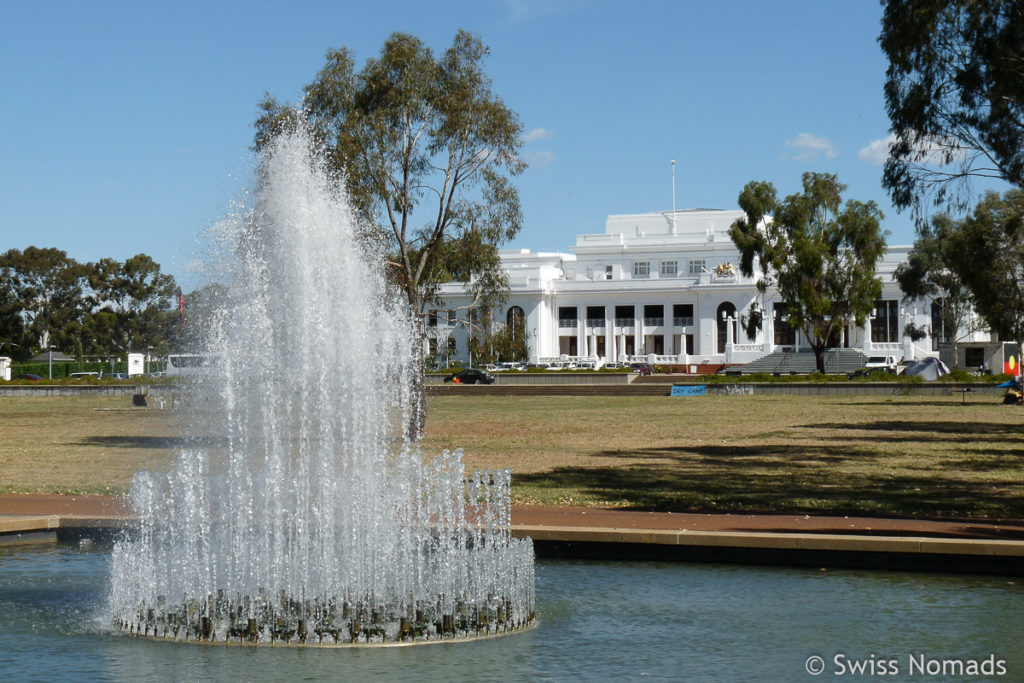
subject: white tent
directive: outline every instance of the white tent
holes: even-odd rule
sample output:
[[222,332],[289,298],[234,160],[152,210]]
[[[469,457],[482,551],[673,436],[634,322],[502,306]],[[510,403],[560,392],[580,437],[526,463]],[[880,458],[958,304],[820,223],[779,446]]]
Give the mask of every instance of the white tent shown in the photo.
[[949,373],[948,367],[941,361],[936,358],[929,357],[921,360],[908,367],[904,374],[908,376],[919,376],[925,381],[933,381]]

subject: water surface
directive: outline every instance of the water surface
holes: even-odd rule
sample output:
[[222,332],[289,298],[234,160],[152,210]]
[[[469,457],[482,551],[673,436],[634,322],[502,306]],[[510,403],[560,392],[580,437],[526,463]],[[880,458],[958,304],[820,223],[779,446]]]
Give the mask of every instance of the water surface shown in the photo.
[[[991,680],[995,677],[909,675],[909,656],[981,661],[992,655],[1005,661],[1006,680],[1024,680],[1024,655],[1020,654],[1020,616],[1024,607],[1024,591],[1010,578],[663,563],[539,561],[537,568],[538,627],[531,631],[492,640],[396,648],[340,649],[201,646],[134,639],[109,633],[101,618],[108,583],[109,549],[35,546],[0,551],[0,676],[3,680],[220,681],[271,680],[651,680],[728,681],[873,680],[868,675],[835,675],[839,664],[866,663],[895,660],[901,675],[876,677],[885,680]],[[822,656],[826,671],[818,680],[805,673],[805,661],[812,655]]]

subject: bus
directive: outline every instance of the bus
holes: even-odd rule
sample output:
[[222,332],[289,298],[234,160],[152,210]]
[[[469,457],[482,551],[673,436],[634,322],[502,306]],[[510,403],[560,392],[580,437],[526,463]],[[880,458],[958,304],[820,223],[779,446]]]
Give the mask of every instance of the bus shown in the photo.
[[166,376],[187,376],[208,375],[218,371],[222,363],[222,355],[217,353],[197,354],[184,354],[172,354],[168,356],[165,372]]

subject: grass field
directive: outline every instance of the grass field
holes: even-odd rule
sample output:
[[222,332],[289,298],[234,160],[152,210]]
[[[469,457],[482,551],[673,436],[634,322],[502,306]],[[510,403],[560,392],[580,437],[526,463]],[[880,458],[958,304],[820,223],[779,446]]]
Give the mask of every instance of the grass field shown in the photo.
[[[977,397],[962,406],[960,398],[707,396],[703,397],[432,397],[424,452],[463,447],[469,468],[513,468],[515,499],[519,502],[596,505],[661,510],[740,511],[1015,518],[1024,520],[1024,410],[999,404],[995,396]],[[0,492],[112,493],[124,490],[136,469],[168,467],[181,440],[177,417],[170,411],[129,407],[126,399],[0,399]]]

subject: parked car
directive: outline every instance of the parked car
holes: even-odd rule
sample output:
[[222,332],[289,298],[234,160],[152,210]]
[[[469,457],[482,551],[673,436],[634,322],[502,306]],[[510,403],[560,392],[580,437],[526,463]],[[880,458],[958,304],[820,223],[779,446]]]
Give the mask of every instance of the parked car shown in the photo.
[[653,374],[653,370],[652,366],[648,363],[635,362],[630,364],[630,370],[635,373],[641,375],[649,375]]
[[897,369],[897,359],[893,356],[870,356],[864,366],[869,372],[880,370],[895,373]]
[[101,373],[97,372],[75,372],[68,375],[69,379],[98,379],[101,377]]
[[34,374],[29,373],[27,374],[18,374],[11,379],[18,380],[39,381],[43,379],[41,376]]
[[112,374],[111,377],[115,380],[128,380],[130,376],[126,373],[122,373],[118,372]]
[[478,369],[466,369],[445,378],[445,382],[452,382],[458,384],[491,384],[495,382],[495,377],[489,373]]

